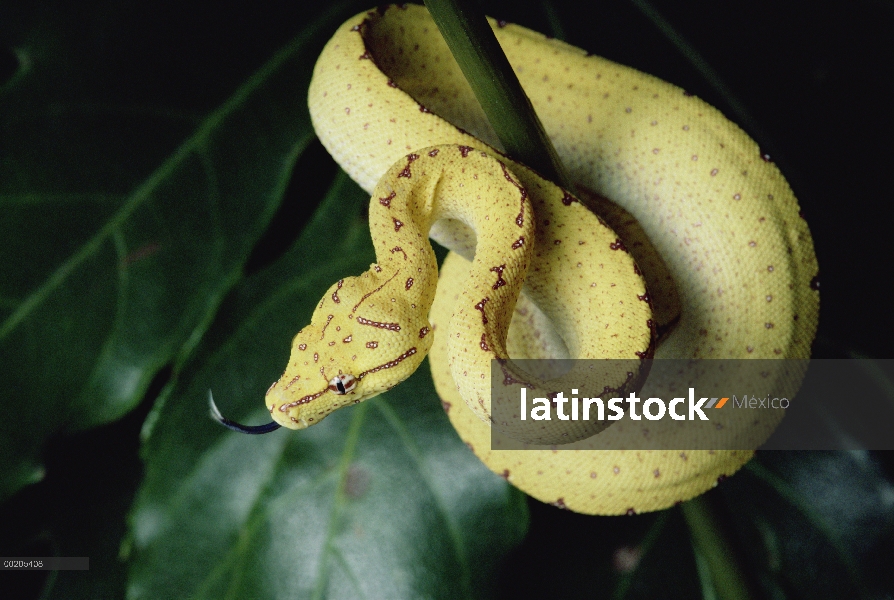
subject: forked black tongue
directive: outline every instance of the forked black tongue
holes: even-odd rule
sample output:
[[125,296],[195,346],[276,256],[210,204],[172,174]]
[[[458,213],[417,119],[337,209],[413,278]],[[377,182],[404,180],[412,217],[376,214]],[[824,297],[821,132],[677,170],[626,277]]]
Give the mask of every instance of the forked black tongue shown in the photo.
[[240,424],[227,418],[222,415],[214,402],[212,393],[209,389],[209,411],[212,418],[222,425],[232,430],[240,433],[254,435],[265,434],[279,429],[281,425],[275,422],[271,422],[263,425],[257,425],[253,426]]

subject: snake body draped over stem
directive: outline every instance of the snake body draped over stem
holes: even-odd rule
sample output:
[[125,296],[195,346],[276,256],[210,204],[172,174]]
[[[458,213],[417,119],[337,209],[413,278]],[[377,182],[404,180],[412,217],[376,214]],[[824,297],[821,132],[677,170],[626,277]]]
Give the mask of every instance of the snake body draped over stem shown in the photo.
[[[578,189],[566,191],[499,153],[499,143],[426,9],[409,5],[361,13],[341,26],[318,59],[309,93],[310,114],[322,143],[347,173],[372,195],[369,220],[378,262],[365,274],[337,281],[324,296],[307,327],[296,335],[286,371],[267,393],[266,403],[276,423],[296,430],[316,423],[335,410],[388,390],[413,373],[428,352],[436,388],[458,434],[490,469],[535,498],[586,514],[620,514],[660,509],[702,493],[749,461],[752,451],[672,451],[598,450],[594,431],[579,432],[566,450],[492,450],[490,438],[490,360],[508,357],[673,358],[808,358],[818,319],[817,265],[810,233],[786,180],[753,141],[713,107],[667,83],[518,26],[492,22],[497,37]],[[428,234],[453,250],[438,273]],[[558,443],[545,431],[540,443]]]

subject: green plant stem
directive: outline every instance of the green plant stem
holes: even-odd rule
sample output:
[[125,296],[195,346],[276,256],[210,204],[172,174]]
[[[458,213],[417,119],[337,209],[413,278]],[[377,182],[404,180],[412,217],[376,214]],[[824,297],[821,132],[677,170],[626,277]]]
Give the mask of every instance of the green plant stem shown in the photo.
[[531,167],[547,178],[573,191],[571,180],[566,175],[555,150],[499,44],[487,20],[474,4],[474,0],[425,0],[426,5],[459,65],[508,155],[514,159]]
[[702,581],[703,587],[708,584],[712,587],[718,600],[751,600],[752,597],[737,563],[731,544],[724,534],[717,517],[705,496],[702,495],[682,504],[681,509],[690,532],[690,537],[695,553],[707,564],[710,581]]
[[546,24],[548,28],[548,34],[555,39],[562,41],[567,41],[567,35],[563,26],[560,18],[552,0],[542,0],[541,4],[546,20]]

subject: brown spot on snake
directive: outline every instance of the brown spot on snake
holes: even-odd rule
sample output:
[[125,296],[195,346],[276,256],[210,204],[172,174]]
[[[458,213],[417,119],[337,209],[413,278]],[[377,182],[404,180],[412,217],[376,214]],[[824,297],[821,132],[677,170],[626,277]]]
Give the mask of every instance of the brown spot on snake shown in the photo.
[[481,312],[482,318],[482,324],[487,324],[488,320],[485,314],[484,308],[485,304],[489,301],[489,298],[485,297],[473,307]]
[[511,177],[505,164],[501,162],[500,163],[505,179],[508,181],[519,190],[521,195],[520,204],[520,211],[515,221],[518,227],[522,227],[524,222],[524,202],[528,195],[527,190],[518,182]]
[[322,328],[320,340],[322,340],[325,334],[326,329],[331,322],[334,317],[335,316],[331,314],[327,316],[327,320],[326,324]]
[[621,239],[617,238],[614,243],[610,243],[610,250],[621,250],[628,253],[628,250]]
[[[352,309],[352,313],[356,312],[357,308],[367,299],[371,296],[379,291],[392,280],[397,276],[398,272],[395,272],[390,278],[381,285],[374,290],[364,295]],[[381,268],[375,265],[376,272],[381,272]]]
[[491,287],[494,291],[503,286],[507,283],[502,276],[504,269],[505,271],[506,265],[505,264],[493,267],[489,271],[497,273],[497,279],[496,283]]
[[361,373],[356,378],[357,380],[361,380],[367,375],[386,369],[392,368],[410,356],[416,354],[417,350],[415,347],[411,347],[410,349],[400,355],[395,359]]
[[520,384],[526,386],[530,388],[535,387],[530,384],[520,380],[515,379],[509,372],[506,366],[506,360],[498,357],[497,360],[502,372],[504,377],[503,384],[505,386],[516,384]]
[[344,281],[344,279],[342,279],[337,282],[337,287],[336,291],[334,291],[332,295],[332,299],[334,303],[339,304],[341,300],[338,296],[338,291],[342,288]]
[[357,321],[358,324],[366,325],[392,331],[400,331],[400,325],[397,323],[389,323],[372,321],[362,317],[358,316]]
[[409,178],[412,176],[410,168],[411,163],[420,157],[416,154],[409,154],[407,157],[408,162],[404,169],[398,174],[398,177]]
[[392,191],[387,197],[379,198],[379,203],[387,208],[390,208],[391,199],[392,201],[396,196],[396,192]]
[[310,394],[290,403],[281,405],[278,409],[282,412],[285,412],[289,409],[301,405],[306,404],[318,398],[324,394],[328,391],[328,384],[327,387],[320,391],[314,394]]

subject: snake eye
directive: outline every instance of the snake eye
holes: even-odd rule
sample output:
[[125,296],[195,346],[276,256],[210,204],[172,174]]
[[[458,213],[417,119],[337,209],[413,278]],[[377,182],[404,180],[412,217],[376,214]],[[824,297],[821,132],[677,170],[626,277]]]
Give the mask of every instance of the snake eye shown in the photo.
[[328,390],[338,395],[344,395],[354,390],[357,384],[356,378],[352,375],[348,374],[339,374],[330,380]]

